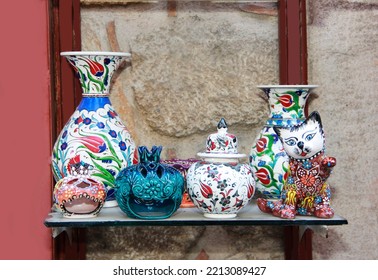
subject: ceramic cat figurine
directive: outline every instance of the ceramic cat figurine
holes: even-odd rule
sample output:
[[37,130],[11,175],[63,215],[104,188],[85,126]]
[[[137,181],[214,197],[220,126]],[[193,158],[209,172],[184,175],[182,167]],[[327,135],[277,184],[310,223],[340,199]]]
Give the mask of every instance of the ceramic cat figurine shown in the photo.
[[262,212],[271,213],[276,216],[283,218],[293,219],[297,215],[313,215],[320,218],[332,218],[334,214],[334,210],[330,207],[330,201],[331,193],[330,188],[326,181],[336,163],[336,159],[332,157],[325,157],[324,152],[325,148],[324,135],[320,116],[318,112],[313,112],[304,122],[296,126],[288,127],[274,127],[274,130],[282,142],[285,150],[289,157],[289,169],[286,175],[286,180],[281,195],[281,199],[275,202],[260,198],[257,201],[258,206]]

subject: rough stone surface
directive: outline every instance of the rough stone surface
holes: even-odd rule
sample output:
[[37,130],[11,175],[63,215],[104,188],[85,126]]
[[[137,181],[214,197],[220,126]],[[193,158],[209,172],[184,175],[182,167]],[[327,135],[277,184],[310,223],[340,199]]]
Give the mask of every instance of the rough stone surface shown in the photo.
[[268,105],[255,85],[263,83],[278,83],[278,50],[277,17],[265,16],[244,12],[239,5],[180,2],[177,7],[177,16],[169,17],[164,3],[156,4],[136,4],[113,7],[83,6],[82,11],[83,50],[109,50],[110,46],[106,31],[107,24],[111,21],[115,22],[117,39],[121,50],[132,52],[132,67],[123,70],[115,83],[123,83],[112,91],[112,101],[117,111],[125,120],[138,144],[147,145],[159,144],[177,151],[177,156],[184,158],[193,157],[199,151],[204,150],[204,142],[208,133],[213,132],[220,118],[225,117],[232,131],[240,130],[239,140],[241,152],[248,153],[257,132],[261,127],[268,113]]
[[[217,226],[202,227],[204,226],[189,226],[187,227],[131,227],[123,228],[119,227],[97,228],[92,228],[88,229],[87,238],[87,259],[132,259],[139,260],[176,259],[196,259],[203,249],[210,259],[283,259],[283,253],[282,228],[269,227]],[[270,249],[272,245],[277,247],[275,250]]]
[[[156,4],[140,4],[121,6],[82,6],[82,50],[112,50],[107,25],[113,21],[116,28],[116,37],[121,51],[132,52],[132,66],[120,71],[119,76],[114,78],[111,93],[112,102],[118,113],[125,122],[138,145],[164,145],[163,154],[170,151],[180,158],[191,158],[204,149],[207,135],[216,131],[216,126],[221,116],[227,120],[230,132],[237,134],[239,141],[239,152],[248,154],[256,136],[268,116],[268,104],[256,84],[278,84],[278,40],[277,17],[259,15],[243,11],[239,4],[226,5],[222,4],[178,2],[176,17],[169,17],[164,3]],[[87,258],[92,259],[195,259],[203,249],[211,259],[283,259],[282,229],[266,227],[210,227],[138,228],[89,229]],[[217,241],[214,246],[214,235]]]
[[209,255],[209,259],[217,260],[228,259],[234,260],[241,259],[284,259],[283,240],[282,235],[283,231],[280,227],[259,226],[252,227],[246,226],[213,226],[211,227],[207,227],[202,237],[197,242],[197,243],[185,257],[187,259],[194,259],[202,249]]
[[[131,51],[133,56],[132,66],[122,71],[114,84],[111,97],[116,110],[126,122],[137,144],[150,146],[156,144],[165,146],[163,152],[169,151],[181,158],[194,157],[197,152],[204,150],[206,136],[214,130],[219,118],[224,115],[230,126],[230,131],[239,136],[239,151],[247,154],[268,113],[267,103],[254,87],[258,84],[278,84],[278,49],[277,18],[242,12],[234,6],[179,4],[176,17],[168,17],[166,8],[158,5],[96,6],[82,6],[83,50],[111,50],[105,27],[111,21],[115,21],[117,39],[122,51]],[[309,82],[320,86],[311,100],[309,108],[320,112],[326,134],[327,154],[336,157],[338,162],[329,180],[333,190],[333,205],[337,214],[348,219],[349,225],[329,227],[327,239],[322,228],[315,229],[313,248],[314,259],[378,259],[378,203],[378,184],[377,121],[378,55],[378,9],[376,0],[318,0],[308,2],[308,36]],[[210,259],[284,259],[282,227],[212,227],[138,228],[89,229],[88,259],[195,259],[203,248]]]
[[322,117],[326,134],[327,150],[329,154],[336,157],[338,162],[329,180],[333,187],[333,206],[338,214],[348,219],[349,225],[330,228],[328,240],[322,235],[314,234],[314,259],[378,259],[378,253],[376,249],[378,245],[378,205],[378,181],[377,170],[378,166],[377,137],[378,121],[376,117],[378,110],[377,94],[378,80],[378,3],[374,1],[329,1],[310,1],[309,12],[309,17],[314,19],[308,26],[308,49],[310,82],[321,86],[317,89],[318,97],[310,104],[310,109],[319,111]]
[[175,259],[182,259],[185,255],[196,243],[203,234],[206,228],[202,227],[153,227],[147,226],[145,227],[123,227],[93,228],[89,229],[87,236],[88,236],[87,259],[136,259],[140,260]]

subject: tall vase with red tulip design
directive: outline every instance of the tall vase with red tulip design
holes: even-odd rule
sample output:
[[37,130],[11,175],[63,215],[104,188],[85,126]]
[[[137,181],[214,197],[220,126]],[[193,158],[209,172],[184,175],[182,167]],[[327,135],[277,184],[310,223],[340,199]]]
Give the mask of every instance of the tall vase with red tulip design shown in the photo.
[[306,117],[305,114],[305,106],[308,98],[312,90],[318,86],[311,85],[262,85],[264,86],[257,86],[267,94],[270,112],[269,116],[264,126],[255,141],[251,149],[249,159],[253,172],[254,177],[256,181],[256,197],[262,197],[268,199],[280,199],[281,193],[289,165],[289,159],[284,149],[282,144],[277,135],[273,130],[273,126],[280,126],[282,127],[296,125],[304,121]]
[[57,181],[69,175],[72,164],[78,163],[87,164],[93,167],[89,172],[91,176],[99,180],[106,186],[107,196],[104,207],[117,206],[114,191],[115,178],[122,169],[137,162],[137,152],[135,144],[130,134],[113,107],[109,98],[109,92],[113,75],[123,61],[131,57],[129,53],[113,52],[63,52],[62,54],[73,67],[80,81],[82,90],[82,100],[62,130],[55,143],[52,153],[52,169],[54,176]]

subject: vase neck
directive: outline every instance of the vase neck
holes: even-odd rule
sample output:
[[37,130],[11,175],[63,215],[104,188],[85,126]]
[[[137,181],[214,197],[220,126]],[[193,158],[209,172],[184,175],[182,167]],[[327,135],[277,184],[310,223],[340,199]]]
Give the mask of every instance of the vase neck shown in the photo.
[[276,126],[286,127],[289,126],[298,125],[302,123],[306,118],[293,117],[287,118],[278,118],[270,117],[266,122],[265,126],[271,127]]
[[78,78],[79,78],[83,94],[84,95],[99,96],[108,95],[110,87],[111,81],[113,75],[120,65],[125,59],[125,56],[115,55],[109,55],[97,54],[93,54],[73,55],[64,55],[69,63],[71,64],[75,71]]
[[295,125],[300,123],[306,118],[304,111],[305,106],[308,98],[312,90],[308,88],[270,88],[268,89],[264,89],[264,91],[268,97],[269,106],[270,110],[269,118],[266,125],[281,125],[285,126],[290,125]]
[[83,94],[83,97],[77,109],[80,111],[83,110],[92,111],[96,111],[100,108],[104,108],[107,104],[111,105],[111,102],[108,96],[97,96],[95,97],[91,96],[87,96]]
[[109,93],[107,92],[100,93],[94,92],[96,93],[82,93],[82,96],[85,97],[90,97],[94,98],[101,97],[109,97]]

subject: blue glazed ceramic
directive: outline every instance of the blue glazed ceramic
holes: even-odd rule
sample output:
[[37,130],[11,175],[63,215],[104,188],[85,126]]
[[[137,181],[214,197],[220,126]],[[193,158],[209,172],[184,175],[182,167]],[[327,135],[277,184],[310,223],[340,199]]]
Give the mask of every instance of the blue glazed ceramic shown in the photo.
[[115,182],[116,190],[116,197],[118,204],[122,211],[132,218],[146,219],[148,220],[169,218],[180,206],[184,190],[184,179],[180,172],[174,168],[166,164],[160,163],[160,154],[162,150],[162,146],[153,146],[150,152],[145,146],[139,146],[138,150],[140,162],[136,165],[130,166],[122,170],[118,175]]

